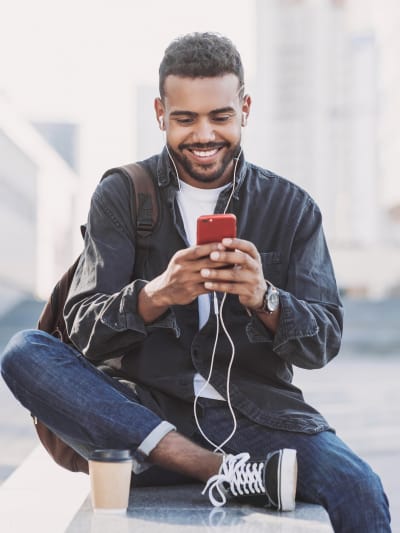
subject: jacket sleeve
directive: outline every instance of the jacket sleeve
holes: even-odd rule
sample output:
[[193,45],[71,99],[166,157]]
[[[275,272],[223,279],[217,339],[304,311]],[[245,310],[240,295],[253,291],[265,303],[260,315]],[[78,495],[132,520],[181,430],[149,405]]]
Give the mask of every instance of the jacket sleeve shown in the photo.
[[138,294],[148,281],[134,278],[134,269],[136,256],[135,231],[134,195],[129,184],[123,176],[112,175],[99,184],[92,197],[85,237],[84,249],[72,282],[64,310],[64,315],[68,333],[75,346],[90,360],[101,361],[122,355],[137,343],[144,340],[153,327],[177,328],[173,313],[169,311],[150,325],[146,326],[137,311]]
[[280,323],[274,337],[270,336],[273,352],[289,363],[299,367],[311,369],[324,367],[339,352],[343,325],[343,310],[337,287],[332,264],[323,231],[320,210],[310,198],[306,203],[300,217],[293,237],[287,270],[287,282],[283,288],[279,288],[281,307]]

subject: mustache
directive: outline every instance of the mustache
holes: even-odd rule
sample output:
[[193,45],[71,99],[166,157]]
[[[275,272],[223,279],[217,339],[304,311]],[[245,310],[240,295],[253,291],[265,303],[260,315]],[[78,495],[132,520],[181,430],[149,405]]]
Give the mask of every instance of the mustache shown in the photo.
[[217,149],[230,146],[229,145],[229,143],[225,142],[221,142],[217,143],[213,142],[208,142],[210,143],[193,143],[189,144],[183,143],[179,145],[179,149],[181,150],[185,149],[192,150],[210,150]]

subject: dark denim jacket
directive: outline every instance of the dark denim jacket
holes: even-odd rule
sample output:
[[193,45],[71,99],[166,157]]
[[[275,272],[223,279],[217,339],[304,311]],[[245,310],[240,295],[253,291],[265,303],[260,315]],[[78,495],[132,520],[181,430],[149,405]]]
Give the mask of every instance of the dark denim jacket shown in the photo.
[[[129,182],[119,175],[112,175],[99,184],[93,195],[88,221],[84,251],[73,282],[65,310],[68,331],[77,348],[96,365],[106,363],[113,373],[136,383],[138,393],[144,403],[177,426],[183,432],[190,433],[192,425],[193,376],[196,371],[208,375],[217,319],[211,311],[207,324],[199,331],[197,301],[185,306],[175,306],[153,323],[146,326],[137,312],[137,296],[144,284],[165,270],[172,254],[188,245],[176,201],[177,181],[165,151],[143,162],[152,174],[159,192],[159,221],[153,233],[142,248],[135,241],[135,214],[134,195]],[[281,317],[278,329],[274,337],[258,318],[249,315],[236,296],[228,295],[224,308],[224,319],[235,345],[236,353],[231,375],[230,391],[233,406],[255,422],[277,429],[314,433],[329,427],[324,418],[304,401],[301,391],[292,384],[292,365],[310,369],[322,367],[339,352],[342,328],[342,309],[329,254],[322,229],[320,211],[309,195],[296,185],[268,171],[246,162],[242,156],[238,166],[237,183],[230,210],[237,216],[239,237],[254,242],[260,254],[265,277],[280,289]],[[226,398],[226,374],[232,348],[222,333],[217,348],[211,383]],[[219,195],[215,212],[222,212],[231,191],[230,186]]]

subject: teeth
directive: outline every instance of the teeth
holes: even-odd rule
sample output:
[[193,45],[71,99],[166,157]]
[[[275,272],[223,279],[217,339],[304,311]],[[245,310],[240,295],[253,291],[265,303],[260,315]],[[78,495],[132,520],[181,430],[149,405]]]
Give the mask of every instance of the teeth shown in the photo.
[[199,151],[193,150],[194,155],[195,155],[198,157],[209,157],[215,155],[218,151],[218,149],[212,149],[214,150],[203,151]]

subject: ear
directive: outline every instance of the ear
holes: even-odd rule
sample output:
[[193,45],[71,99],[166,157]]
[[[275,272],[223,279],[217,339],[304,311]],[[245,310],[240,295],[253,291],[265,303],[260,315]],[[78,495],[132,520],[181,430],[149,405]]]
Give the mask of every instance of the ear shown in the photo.
[[165,114],[164,106],[161,99],[159,97],[155,99],[154,104],[157,122],[158,122],[160,130],[165,131],[164,112]]
[[244,127],[247,125],[247,122],[250,111],[251,105],[251,97],[248,95],[244,95],[242,103],[242,117],[241,126]]

